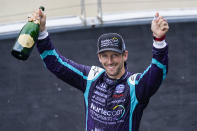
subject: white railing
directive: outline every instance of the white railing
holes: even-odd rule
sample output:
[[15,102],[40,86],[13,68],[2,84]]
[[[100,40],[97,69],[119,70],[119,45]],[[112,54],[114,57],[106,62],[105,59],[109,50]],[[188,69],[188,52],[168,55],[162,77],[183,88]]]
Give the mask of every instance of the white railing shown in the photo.
[[80,4],[81,8],[81,14],[80,18],[81,18],[83,24],[86,25],[86,11],[85,4],[85,0],[81,0]]
[[103,24],[103,18],[102,5],[102,0],[97,0],[97,17],[101,24]]

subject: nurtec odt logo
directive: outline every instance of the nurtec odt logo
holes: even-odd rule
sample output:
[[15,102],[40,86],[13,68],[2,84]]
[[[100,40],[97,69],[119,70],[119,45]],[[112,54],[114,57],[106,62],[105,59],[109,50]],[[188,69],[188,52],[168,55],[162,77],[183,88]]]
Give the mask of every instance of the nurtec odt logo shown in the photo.
[[92,102],[90,108],[95,112],[103,116],[104,117],[110,117],[115,120],[119,120],[123,117],[125,113],[125,109],[124,106],[120,105],[117,105],[112,108],[112,110],[106,110],[101,107],[98,107],[93,103]]
[[118,105],[114,107],[113,110],[116,110],[118,108],[122,109],[123,113],[122,111],[122,115],[117,119],[119,120],[124,116],[125,112],[125,108],[121,105]]

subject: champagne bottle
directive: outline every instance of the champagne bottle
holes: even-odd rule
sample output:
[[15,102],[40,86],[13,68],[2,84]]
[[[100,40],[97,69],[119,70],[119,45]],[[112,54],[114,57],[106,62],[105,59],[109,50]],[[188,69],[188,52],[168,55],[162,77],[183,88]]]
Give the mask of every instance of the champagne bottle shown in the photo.
[[[16,58],[20,60],[27,60],[30,55],[37,40],[39,35],[40,25],[40,21],[38,20],[34,20],[36,21],[30,21],[25,24],[20,32],[12,49],[11,54]],[[39,8],[43,11],[44,11],[44,7],[42,6]]]

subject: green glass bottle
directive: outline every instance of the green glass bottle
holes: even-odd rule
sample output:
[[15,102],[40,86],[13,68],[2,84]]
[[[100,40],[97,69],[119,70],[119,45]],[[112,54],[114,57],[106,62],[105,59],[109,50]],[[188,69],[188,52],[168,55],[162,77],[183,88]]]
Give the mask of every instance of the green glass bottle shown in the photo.
[[[40,25],[40,21],[36,20],[36,21],[27,22],[23,27],[19,34],[19,36],[18,36],[16,41],[12,49],[11,54],[16,58],[20,60],[27,60],[30,55],[33,48],[37,40],[39,35]],[[44,11],[44,7],[42,6],[39,8],[43,11]]]

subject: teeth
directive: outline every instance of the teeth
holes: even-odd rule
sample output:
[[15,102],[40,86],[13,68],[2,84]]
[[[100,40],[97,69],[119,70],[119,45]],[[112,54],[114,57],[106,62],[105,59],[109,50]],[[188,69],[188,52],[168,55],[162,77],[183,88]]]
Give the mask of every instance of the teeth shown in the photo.
[[110,67],[107,67],[111,69],[115,67],[113,66],[109,66]]

